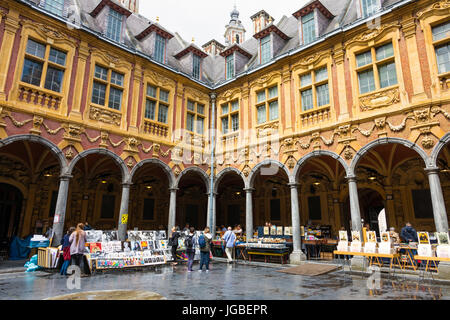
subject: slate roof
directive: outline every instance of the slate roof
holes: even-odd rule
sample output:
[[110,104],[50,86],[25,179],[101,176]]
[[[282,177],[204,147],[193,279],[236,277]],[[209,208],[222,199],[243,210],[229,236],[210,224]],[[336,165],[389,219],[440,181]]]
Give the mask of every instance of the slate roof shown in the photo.
[[[147,36],[142,36],[143,32],[151,26],[157,27],[172,37],[167,42],[167,58],[166,65],[171,69],[190,77],[192,70],[188,70],[187,66],[174,57],[186,50],[194,47],[199,50],[200,48],[181,38],[177,32],[168,31],[164,27],[140,14],[133,13],[126,19],[125,34],[123,41],[120,45],[126,47],[133,52],[137,51],[149,57],[152,49]],[[333,16],[328,22],[319,39],[336,30],[353,24],[358,21],[356,6],[359,5],[359,0],[312,0],[298,9],[300,10],[319,1]],[[98,20],[91,15],[92,11],[103,1],[112,3],[116,6],[122,5],[115,0],[66,0],[66,12],[73,12],[73,6],[77,7],[83,27],[101,35],[102,31]],[[288,37],[283,48],[276,53],[274,59],[291,51],[302,48],[299,38],[299,21],[294,16],[295,12],[291,12],[282,17],[278,22],[272,25]],[[210,87],[216,86],[225,82],[225,57],[220,55],[214,56],[207,55],[203,60],[203,72],[201,82]],[[242,70],[236,70],[236,76],[259,67],[258,50],[260,42],[251,35],[247,35],[248,40],[238,46],[253,56]],[[381,5],[384,9],[408,0],[383,0]],[[38,7],[41,0],[15,0],[24,3],[33,4]],[[142,39],[137,38],[140,34]]]

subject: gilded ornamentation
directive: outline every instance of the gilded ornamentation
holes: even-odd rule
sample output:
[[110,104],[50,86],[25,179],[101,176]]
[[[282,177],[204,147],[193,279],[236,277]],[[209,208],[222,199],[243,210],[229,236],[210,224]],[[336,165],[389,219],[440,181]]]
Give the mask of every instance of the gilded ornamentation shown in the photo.
[[400,93],[398,88],[394,88],[386,91],[380,92],[373,94],[367,95],[359,98],[360,106],[361,110],[364,111],[372,110],[392,105],[400,102]]
[[99,145],[100,147],[107,148],[108,146],[107,142],[109,139],[109,133],[105,131],[101,131],[100,137],[101,139],[101,141]]
[[422,140],[422,146],[426,149],[432,149],[434,147],[435,143],[432,138],[431,139],[429,135],[425,136]]
[[33,119],[28,119],[21,122],[16,120],[9,112],[4,111],[3,118],[7,118],[6,117],[10,118],[10,119],[14,125],[15,126],[19,128],[22,127],[28,123],[33,121]]
[[56,129],[53,129],[53,130],[48,127],[45,123],[42,123],[42,124],[47,132],[52,135],[55,135],[60,131],[64,129],[62,126]]
[[65,129],[64,138],[65,139],[73,141],[81,141],[81,134],[82,134],[84,130],[81,126],[74,124],[66,124],[62,126]]
[[69,146],[69,147],[65,153],[65,157],[69,160],[72,160],[74,157],[74,153],[72,149],[72,146]]
[[357,35],[357,36],[345,43],[345,48],[348,48],[350,45],[358,43],[365,45],[367,45],[367,42],[374,40],[383,34],[384,32],[393,28],[398,28],[401,26],[396,22],[382,25],[378,28],[374,29],[369,29]]
[[290,156],[286,163],[288,167],[288,168],[292,170],[295,166],[297,162],[293,156]]
[[437,11],[445,10],[450,8],[450,2],[449,0],[445,0],[443,1],[437,2],[433,4],[427,8],[417,13],[417,17],[420,19],[424,18],[426,16],[436,10]]
[[323,51],[321,52],[314,53],[314,54],[300,60],[297,64],[302,67],[307,67],[315,64],[322,59],[323,56],[328,55],[331,53],[328,51]]
[[33,117],[33,127],[30,131],[30,133],[39,135],[41,132],[40,128],[42,125],[44,120],[43,117],[34,115],[36,116]]
[[153,156],[155,157],[159,157],[160,149],[161,145],[160,147],[160,144],[155,144],[157,143],[153,144]]
[[127,163],[127,165],[130,169],[134,167],[134,162],[132,157],[130,157]]
[[89,115],[90,119],[100,121],[108,124],[112,124],[120,127],[122,116],[121,114],[117,113],[107,110],[93,106],[90,108],[90,112]]
[[138,143],[138,141],[137,139],[133,137],[130,137],[125,139],[126,147],[124,150],[128,152],[132,152],[137,153],[138,151],[137,147]]
[[144,70],[144,76],[146,76],[150,78],[153,83],[161,87],[173,86],[175,85],[174,81],[162,75],[149,70]]
[[173,169],[173,171],[176,177],[177,175],[177,177],[181,174],[181,170],[179,166],[177,164]]

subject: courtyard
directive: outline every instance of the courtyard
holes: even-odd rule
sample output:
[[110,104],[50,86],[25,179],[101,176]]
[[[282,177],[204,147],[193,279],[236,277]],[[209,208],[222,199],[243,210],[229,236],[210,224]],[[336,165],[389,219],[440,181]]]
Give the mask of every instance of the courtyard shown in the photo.
[[103,274],[99,273],[91,277],[81,278],[81,290],[69,290],[67,284],[67,277],[54,273],[48,273],[40,271],[35,273],[8,273],[0,274],[0,300],[39,300],[77,293],[97,291],[110,291],[131,290],[146,291],[156,293],[169,300],[386,300],[450,300],[450,286],[417,279],[400,278],[394,279],[382,278],[379,284],[369,289],[368,278],[360,275],[343,274],[342,270],[315,277],[307,276],[290,275],[278,272],[282,267],[241,264],[227,264],[215,261],[212,265],[209,273],[197,271],[198,263],[194,265],[195,272],[188,273],[185,265],[159,267],[153,270],[141,271],[124,271],[111,272]]

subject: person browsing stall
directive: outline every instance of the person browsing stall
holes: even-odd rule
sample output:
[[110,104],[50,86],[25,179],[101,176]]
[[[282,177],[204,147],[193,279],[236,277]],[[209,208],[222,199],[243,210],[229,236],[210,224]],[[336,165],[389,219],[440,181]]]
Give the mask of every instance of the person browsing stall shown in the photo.
[[223,238],[226,242],[226,247],[225,251],[228,259],[228,263],[234,262],[233,261],[233,250],[235,245],[236,237],[235,233],[233,232],[231,227],[228,227],[228,231],[224,234]]

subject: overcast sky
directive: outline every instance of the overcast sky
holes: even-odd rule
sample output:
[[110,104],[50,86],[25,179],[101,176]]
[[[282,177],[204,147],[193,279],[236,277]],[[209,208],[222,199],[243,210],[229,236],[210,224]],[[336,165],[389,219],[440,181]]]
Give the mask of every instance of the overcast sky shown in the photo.
[[173,0],[164,0],[160,1],[148,0],[140,0],[140,14],[154,21],[159,17],[161,25],[173,33],[178,32],[186,41],[190,41],[195,37],[195,42],[199,47],[212,39],[215,39],[225,45],[224,35],[225,27],[230,21],[230,13],[233,9],[235,2],[240,13],[240,19],[246,29],[246,40],[250,38],[253,34],[252,22],[249,17],[263,9],[275,18],[275,23],[279,22],[283,15],[289,16],[303,6],[308,0],[216,0],[191,0],[187,1]]

